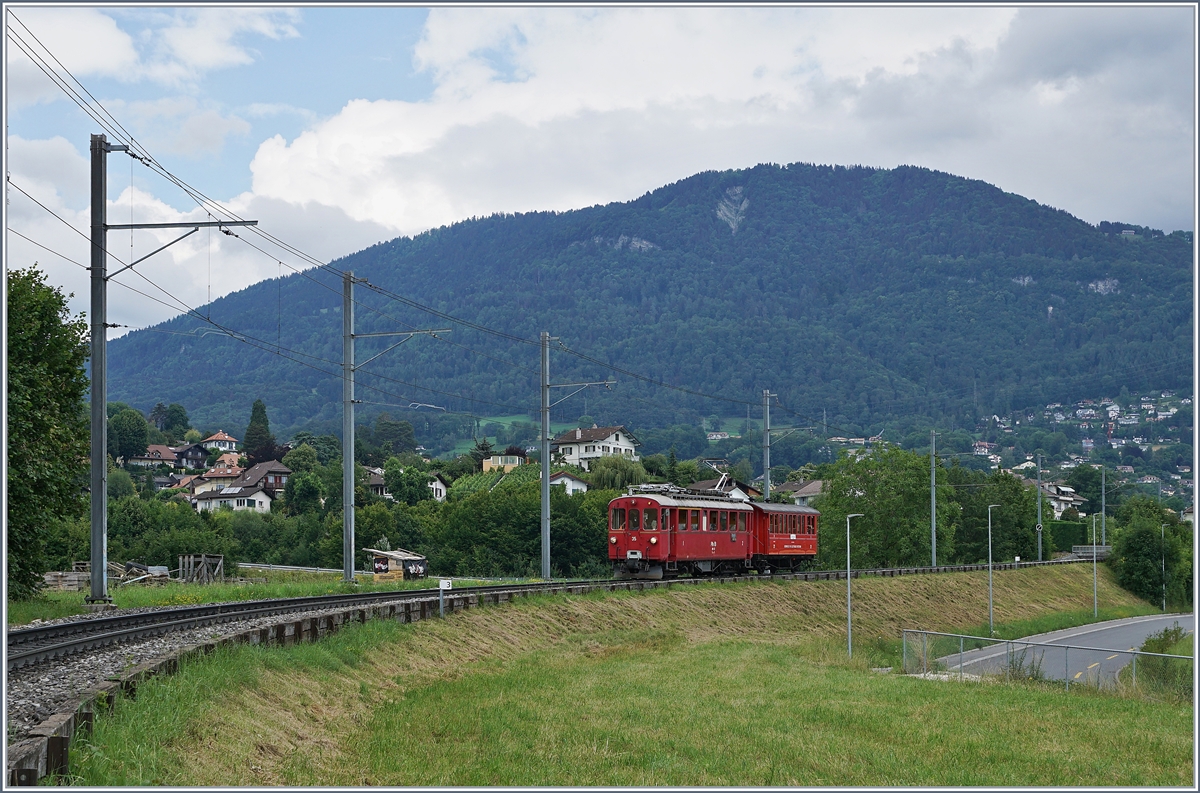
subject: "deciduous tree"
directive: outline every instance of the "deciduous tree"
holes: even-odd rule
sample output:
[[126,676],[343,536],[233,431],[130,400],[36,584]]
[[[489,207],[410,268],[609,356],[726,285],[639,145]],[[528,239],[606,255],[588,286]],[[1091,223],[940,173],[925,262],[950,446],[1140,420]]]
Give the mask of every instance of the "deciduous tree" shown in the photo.
[[86,505],[81,492],[86,483],[89,441],[84,399],[89,384],[83,367],[88,354],[87,325],[82,316],[71,317],[63,292],[47,284],[43,273],[34,267],[24,270],[10,270],[7,279],[8,334],[5,364],[7,368],[7,582],[9,598],[26,599],[38,590],[45,567],[45,534],[48,523],[80,514]]

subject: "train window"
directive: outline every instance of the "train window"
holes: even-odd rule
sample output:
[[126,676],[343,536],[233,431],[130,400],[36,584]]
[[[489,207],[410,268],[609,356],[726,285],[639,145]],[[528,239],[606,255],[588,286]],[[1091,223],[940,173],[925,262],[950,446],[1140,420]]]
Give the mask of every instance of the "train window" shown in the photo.
[[663,508],[662,513],[662,530],[667,532],[670,528],[671,512],[669,508]]
[[740,511],[737,515],[737,520],[738,530],[743,532],[746,531],[747,522],[747,518],[746,513]]
[[612,530],[617,531],[624,529],[625,517],[625,508],[614,508],[612,511]]
[[635,508],[629,510],[629,529],[632,531],[636,531],[640,529],[640,518],[641,512]]
[[719,513],[720,525],[720,531],[728,531],[728,513],[724,511]]
[[695,532],[700,530],[700,510],[691,510],[690,515],[691,531]]
[[653,531],[657,530],[658,509],[647,508],[644,512],[644,527],[646,531]]
[[708,516],[707,531],[717,531],[719,527],[718,511],[714,510],[710,510]]

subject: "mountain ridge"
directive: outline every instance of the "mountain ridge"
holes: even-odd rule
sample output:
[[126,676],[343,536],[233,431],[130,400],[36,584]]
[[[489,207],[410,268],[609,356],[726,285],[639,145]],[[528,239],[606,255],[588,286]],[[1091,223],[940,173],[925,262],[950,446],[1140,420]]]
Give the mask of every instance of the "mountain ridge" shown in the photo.
[[[1078,390],[1179,386],[1190,379],[1192,236],[1112,223],[1097,226],[980,181],[910,166],[892,169],[796,164],[697,173],[628,201],[567,211],[492,215],[377,244],[329,263],[441,312],[532,341],[545,329],[592,357],[676,386],[730,401],[704,400],[622,376],[613,392],[588,393],[588,413],[635,427],[694,422],[708,414],[741,415],[770,387],[790,409],[809,419],[827,412],[830,423],[872,429],[921,415],[964,426],[978,415],[1063,399]],[[302,351],[329,376],[219,336],[180,342],[150,331],[134,332],[110,343],[110,398],[146,408],[158,401],[181,401],[198,422],[236,425],[261,395],[283,435],[302,428],[331,431],[340,417],[341,279],[322,270],[255,284],[211,303],[213,320],[264,340],[274,337],[278,320],[284,347]],[[412,341],[365,369],[358,394],[363,417],[414,400],[485,416],[537,411],[537,348],[456,325],[449,341]],[[358,287],[357,332],[437,326],[445,321]],[[552,355],[552,378],[601,380],[613,372],[557,350]],[[156,328],[185,331],[203,323],[178,317]],[[381,342],[362,342],[360,361],[385,348]],[[577,397],[555,420],[585,413]],[[276,288],[288,313],[271,318],[276,301]],[[183,368],[197,375],[184,383],[170,374]]]

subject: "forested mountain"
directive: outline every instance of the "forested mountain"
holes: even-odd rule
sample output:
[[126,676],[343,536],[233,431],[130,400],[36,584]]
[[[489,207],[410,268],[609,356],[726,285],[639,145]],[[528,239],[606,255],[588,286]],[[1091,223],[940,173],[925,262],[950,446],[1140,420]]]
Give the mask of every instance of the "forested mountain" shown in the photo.
[[[575,210],[478,218],[374,246],[331,263],[403,297],[462,319],[533,342],[544,329],[575,351],[674,386],[726,398],[725,403],[643,382],[556,349],[550,356],[554,381],[618,379],[613,390],[592,389],[554,409],[556,422],[588,413],[598,421],[647,428],[697,422],[702,415],[758,416],[762,389],[770,388],[798,421],[810,420],[866,433],[927,416],[946,426],[973,427],[977,417],[1111,390],[1188,387],[1192,377],[1192,236],[1115,223],[1097,226],[982,182],[911,166],[888,170],[795,164],[698,174],[628,202]],[[313,271],[257,284],[212,303],[211,318],[240,333],[313,357],[294,356],[325,373],[219,334],[191,337],[134,331],[109,345],[110,397],[146,409],[158,401],[183,403],[197,425],[242,429],[254,398],[265,400],[280,438],[295,430],[337,431],[341,407],[341,281],[334,273]],[[423,415],[381,405],[422,402],[483,416],[536,414],[538,347],[446,321],[358,285],[357,331],[454,326],[445,341],[416,338],[366,366],[359,376],[360,417],[383,410],[412,419],[420,442],[437,429]],[[386,348],[386,338],[358,342],[360,361]],[[157,329],[187,332],[203,324],[181,317]]]

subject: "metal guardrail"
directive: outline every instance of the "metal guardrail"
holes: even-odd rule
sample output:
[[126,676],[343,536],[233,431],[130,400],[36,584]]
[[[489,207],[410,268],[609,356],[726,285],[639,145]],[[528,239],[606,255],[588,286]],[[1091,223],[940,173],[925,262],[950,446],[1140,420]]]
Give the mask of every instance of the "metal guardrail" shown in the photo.
[[1151,652],[1139,650],[1120,650],[1050,642],[1038,642],[1019,639],[1000,639],[952,633],[912,629],[902,629],[902,671],[908,673],[908,634],[915,634],[921,637],[921,651],[915,654],[922,665],[922,674],[929,674],[929,663],[928,640],[930,636],[959,639],[959,660],[957,671],[960,679],[964,679],[964,653],[984,648],[979,647],[965,648],[966,641],[979,642],[994,645],[1001,644],[1006,645],[1006,653],[1010,667],[1015,654],[1012,646],[1019,645],[1026,651],[1030,648],[1037,647],[1056,649],[1062,649],[1064,653],[1064,668],[1065,688],[1069,690],[1071,679],[1069,672],[1069,652],[1073,649],[1079,651],[1108,653],[1132,656],[1132,678],[1135,686],[1137,682],[1137,658],[1141,656],[1182,660],[1190,662],[1194,661],[1193,657]]

